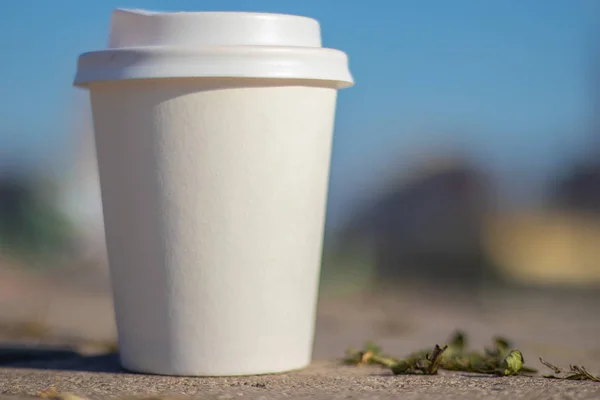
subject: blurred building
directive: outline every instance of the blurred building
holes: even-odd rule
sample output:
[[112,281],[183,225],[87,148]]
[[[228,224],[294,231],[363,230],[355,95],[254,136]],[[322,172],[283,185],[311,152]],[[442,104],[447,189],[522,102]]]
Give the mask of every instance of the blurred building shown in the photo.
[[482,239],[482,226],[488,207],[489,192],[487,188],[488,182],[484,174],[465,159],[426,159],[424,165],[415,165],[415,172],[409,176],[404,174],[389,185],[381,195],[354,215],[343,234],[343,243],[371,242],[380,281],[397,279],[407,281],[423,280],[431,284],[467,284],[480,281],[493,273],[486,259]]
[[559,178],[555,184],[551,201],[556,208],[573,212],[587,212],[600,213],[600,162],[591,159],[588,163],[579,163],[571,167],[563,177]]
[[571,167],[566,168],[566,172],[552,183],[548,201],[549,207],[506,215],[497,215],[488,219],[485,240],[490,255],[505,276],[516,282],[532,285],[568,286],[573,287],[600,286],[600,164],[592,158],[588,161],[574,163]]
[[489,218],[486,227],[485,241],[488,252],[503,274],[511,280],[523,284],[582,288],[582,287],[600,288],[600,160],[600,76],[598,72],[600,48],[596,47],[592,54],[590,77],[590,99],[591,111],[589,140],[582,155],[564,168],[562,173],[551,182],[547,201],[548,207],[505,215],[497,215]]
[[600,215],[560,210],[538,210],[506,215],[497,215],[489,219],[484,237],[488,254],[504,277],[513,282],[530,286],[543,286],[579,288],[600,286]]

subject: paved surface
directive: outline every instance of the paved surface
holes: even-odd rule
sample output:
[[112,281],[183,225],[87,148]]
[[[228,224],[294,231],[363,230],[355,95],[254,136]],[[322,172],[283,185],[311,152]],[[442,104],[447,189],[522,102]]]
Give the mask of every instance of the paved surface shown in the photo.
[[541,356],[558,365],[583,364],[593,373],[600,374],[600,320],[597,312],[600,301],[595,295],[557,293],[507,292],[483,288],[475,293],[469,291],[451,294],[443,294],[412,288],[396,289],[393,294],[356,295],[333,298],[324,296],[320,302],[315,349],[315,363],[306,370],[286,374],[251,377],[225,378],[181,378],[132,374],[121,371],[116,354],[106,354],[114,335],[110,298],[107,291],[69,287],[65,282],[20,281],[21,288],[2,299],[0,311],[0,399],[22,399],[36,395],[50,386],[88,398],[164,395],[189,395],[209,399],[245,398],[250,399],[361,399],[456,399],[600,399],[600,383],[550,380],[539,377],[519,377],[501,378],[462,373],[443,372],[437,376],[394,376],[376,367],[347,367],[337,361],[349,346],[359,346],[369,338],[380,343],[386,352],[399,356],[444,342],[455,329],[460,328],[469,334],[471,348],[482,348],[497,334],[510,337],[524,354],[527,366],[542,368],[537,358]]
[[[4,372],[0,378],[0,392],[16,395],[36,393],[51,385],[57,385],[63,390],[79,395],[97,398],[109,395],[124,396],[183,394],[209,399],[245,398],[250,399],[279,399],[283,398],[302,399],[355,399],[359,398],[378,399],[446,399],[455,398],[468,399],[472,398],[529,399],[600,399],[600,384],[568,381],[552,381],[541,378],[501,378],[464,374],[443,374],[432,377],[405,376],[395,377],[377,369],[340,366],[332,362],[317,362],[308,369],[300,372],[278,375],[242,378],[182,378],[147,376],[122,373],[96,373],[61,371],[19,370],[15,369]],[[112,366],[112,361],[104,360],[107,367]]]

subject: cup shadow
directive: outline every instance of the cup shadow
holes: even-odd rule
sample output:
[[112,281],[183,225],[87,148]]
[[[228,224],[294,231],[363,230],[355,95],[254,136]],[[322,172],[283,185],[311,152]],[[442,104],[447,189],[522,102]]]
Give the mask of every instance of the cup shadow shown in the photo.
[[118,373],[130,373],[121,368],[119,360],[118,353],[110,353],[98,355],[84,355],[78,352],[68,348],[55,346],[29,345],[17,345],[0,343],[0,369],[36,369],[62,371],[89,372]]

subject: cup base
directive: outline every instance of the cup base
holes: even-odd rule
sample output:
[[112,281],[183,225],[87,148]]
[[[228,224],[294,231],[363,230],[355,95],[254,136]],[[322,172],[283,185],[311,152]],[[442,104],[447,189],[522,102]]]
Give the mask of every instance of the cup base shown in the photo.
[[120,364],[122,369],[130,373],[143,374],[162,376],[189,377],[209,378],[214,377],[236,377],[253,376],[276,375],[294,372],[303,370],[310,366],[312,359],[297,366],[291,366],[283,368],[263,369],[258,369],[254,372],[245,371],[219,372],[184,371],[179,371],[171,370],[168,368],[161,368],[159,369],[130,366],[120,360]]

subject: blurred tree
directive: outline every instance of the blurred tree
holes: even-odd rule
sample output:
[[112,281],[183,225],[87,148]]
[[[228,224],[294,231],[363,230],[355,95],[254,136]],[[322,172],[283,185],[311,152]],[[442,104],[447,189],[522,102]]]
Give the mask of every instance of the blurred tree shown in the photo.
[[33,260],[47,258],[62,255],[68,247],[71,231],[69,223],[65,217],[60,213],[48,194],[43,192],[40,186],[35,184],[33,179],[18,173],[9,173],[5,171],[0,177],[0,251],[6,256],[26,259],[28,265],[36,264]]

